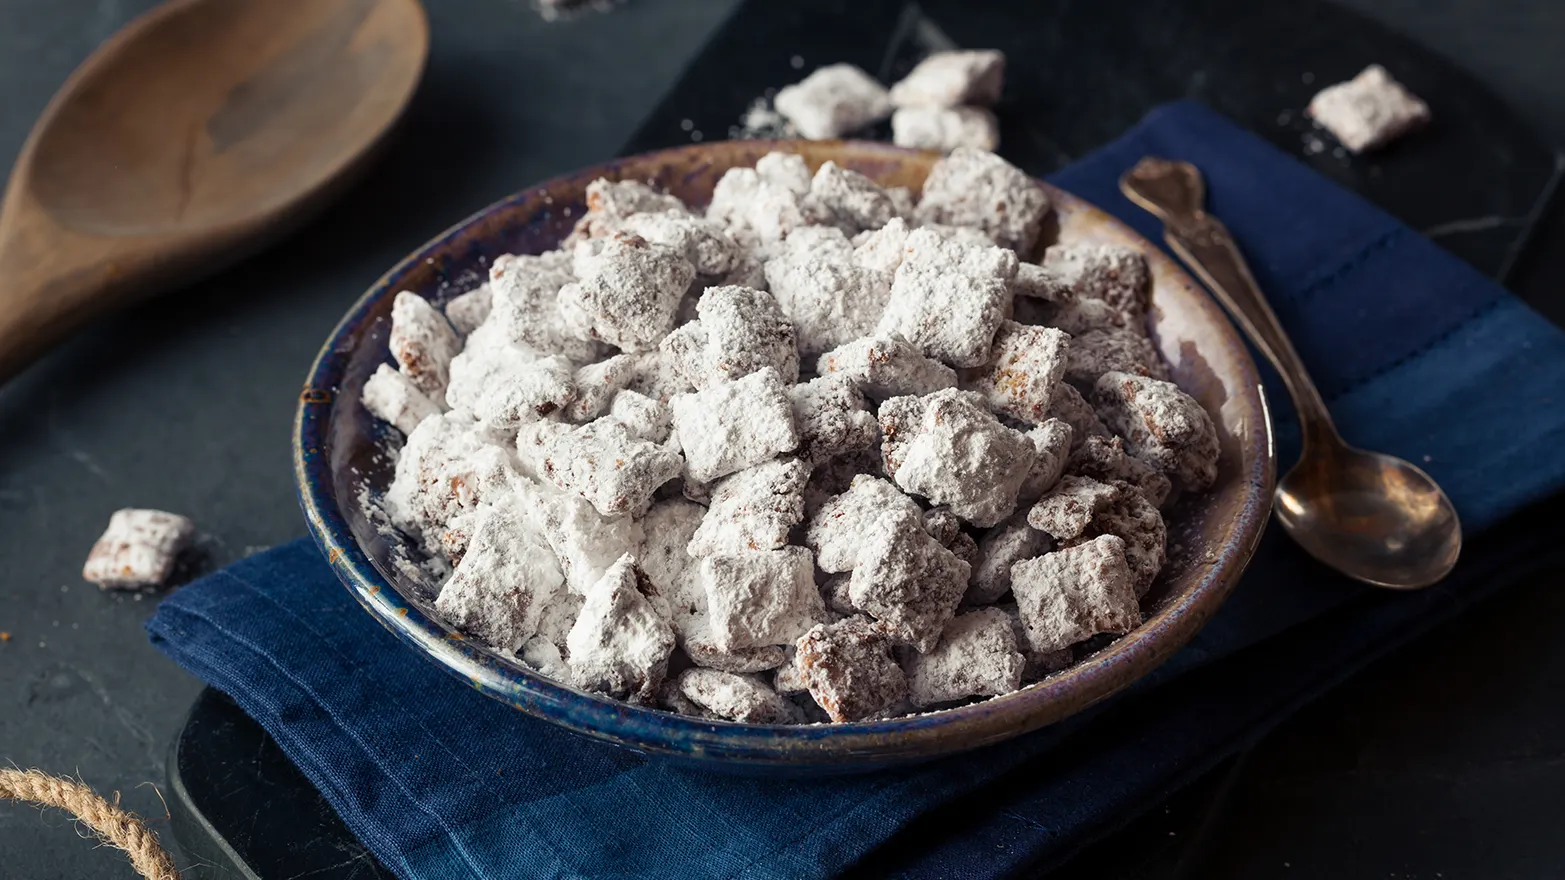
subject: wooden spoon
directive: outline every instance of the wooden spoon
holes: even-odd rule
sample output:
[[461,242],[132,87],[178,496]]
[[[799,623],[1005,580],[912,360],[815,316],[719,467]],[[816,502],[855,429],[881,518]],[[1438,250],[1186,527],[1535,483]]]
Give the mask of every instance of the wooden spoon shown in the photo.
[[0,384],[12,378],[62,337],[105,308],[204,276],[265,245],[321,208],[351,177],[405,109],[420,79],[428,51],[428,22],[417,0],[174,0],[129,23],[83,63],[55,96],[25,142],[0,209]]

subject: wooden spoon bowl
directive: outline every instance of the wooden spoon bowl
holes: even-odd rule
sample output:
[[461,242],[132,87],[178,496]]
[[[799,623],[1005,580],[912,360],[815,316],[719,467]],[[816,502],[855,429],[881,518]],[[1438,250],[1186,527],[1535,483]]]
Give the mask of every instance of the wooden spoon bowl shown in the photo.
[[306,219],[349,181],[405,109],[420,79],[428,51],[428,24],[417,0],[173,0],[128,24],[78,67],[46,109],[21,151],[0,210],[0,384],[8,380],[65,334],[112,305],[205,275],[257,249]]

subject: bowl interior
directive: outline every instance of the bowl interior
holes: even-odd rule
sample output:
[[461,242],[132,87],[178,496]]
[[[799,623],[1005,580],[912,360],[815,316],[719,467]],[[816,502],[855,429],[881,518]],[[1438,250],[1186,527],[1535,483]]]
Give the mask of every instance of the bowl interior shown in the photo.
[[359,402],[363,384],[379,364],[390,361],[386,346],[394,293],[407,289],[441,303],[482,283],[494,258],[507,253],[537,253],[556,247],[582,213],[585,186],[598,177],[647,180],[693,204],[703,204],[726,169],[750,165],[773,148],[801,153],[814,168],[829,159],[889,186],[919,187],[936,157],[872,143],[735,141],[696,145],[618,160],[553,180],[511,196],[447,231],[385,275],[350,311],[324,346],[302,393],[295,439],[296,478],[311,532],[345,584],[374,616],[403,639],[483,692],[569,729],[641,751],[720,769],[801,772],[858,770],[919,760],[991,744],[1066,717],[1136,681],[1182,646],[1214,612],[1240,577],[1267,520],[1274,477],[1269,423],[1255,366],[1233,327],[1210,297],[1170,259],[1121,223],[1070,195],[1051,188],[1056,216],[1039,247],[1054,241],[1132,245],[1147,253],[1154,283],[1151,331],[1178,384],[1202,403],[1217,423],[1223,446],[1218,480],[1211,493],[1182,501],[1168,514],[1170,558],[1144,605],[1144,625],[1065,671],[1006,696],[952,709],[885,721],[792,727],[716,723],[628,705],[555,682],[464,637],[440,621],[433,611],[435,583],[415,565],[413,544],[378,520],[372,501],[391,481],[400,434],[370,417]]

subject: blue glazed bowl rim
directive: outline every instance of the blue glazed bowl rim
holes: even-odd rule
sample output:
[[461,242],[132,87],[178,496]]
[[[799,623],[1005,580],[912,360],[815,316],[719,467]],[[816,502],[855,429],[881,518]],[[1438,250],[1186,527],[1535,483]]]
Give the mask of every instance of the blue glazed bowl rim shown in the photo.
[[[381,277],[350,308],[321,347],[301,392],[292,439],[296,487],[309,531],[335,574],[369,613],[405,643],[483,693],[571,731],[645,753],[707,766],[848,769],[911,762],[986,746],[1057,721],[1115,693],[1147,674],[1193,636],[1232,590],[1258,544],[1269,515],[1275,472],[1270,421],[1255,364],[1216,303],[1176,265],[1179,281],[1200,292],[1216,319],[1231,332],[1242,380],[1234,390],[1259,414],[1239,441],[1251,466],[1236,477],[1248,489],[1228,541],[1192,588],[1172,598],[1130,634],[1067,669],[1010,694],[951,709],[878,721],[798,726],[758,725],[706,720],[635,706],[560,684],[468,638],[410,602],[379,571],[354,536],[334,491],[327,440],[334,398],[343,381],[355,338],[381,299],[395,294],[414,267],[438,259],[452,242],[481,221],[504,212],[543,211],[551,193],[580,192],[596,177],[620,178],[623,166],[678,160],[724,144],[720,142],[659,151],[603,163],[529,187],[492,204],[436,236]],[[809,154],[838,148],[890,162],[929,157],[883,144],[859,142],[746,142],[762,152],[772,147]],[[1119,221],[1101,217],[1141,244],[1150,261],[1172,261]],[[1085,203],[1049,185],[1056,203]]]

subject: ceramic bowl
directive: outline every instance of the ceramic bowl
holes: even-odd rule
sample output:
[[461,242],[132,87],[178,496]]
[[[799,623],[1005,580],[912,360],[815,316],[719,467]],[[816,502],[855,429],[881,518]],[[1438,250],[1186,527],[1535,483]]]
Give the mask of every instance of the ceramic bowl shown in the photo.
[[394,293],[409,289],[438,303],[478,285],[492,259],[507,253],[536,253],[555,247],[582,213],[585,187],[596,178],[649,180],[692,204],[705,204],[718,178],[730,167],[749,166],[773,148],[801,153],[814,168],[829,159],[888,185],[919,187],[936,157],[875,143],[734,141],[695,145],[612,161],[543,183],[502,200],[442,234],[394,267],[357,302],[327,339],[308,375],[296,420],[294,460],[298,492],[311,532],[335,572],[366,610],[412,648],[407,662],[436,662],[487,695],[566,729],[647,754],[722,771],[799,774],[850,772],[919,761],[998,743],[1072,715],[1139,680],[1185,644],[1218,609],[1246,567],[1267,520],[1275,476],[1269,423],[1256,368],[1240,338],[1216,303],[1175,263],[1123,224],[1069,194],[1050,187],[1057,215],[1049,240],[1125,244],[1146,251],[1154,280],[1152,332],[1179,385],[1198,399],[1215,419],[1222,439],[1221,473],[1211,493],[1182,502],[1169,514],[1171,558],[1144,604],[1144,625],[1062,672],[1003,697],[927,714],[872,722],[787,727],[711,722],[630,705],[549,680],[452,630],[433,613],[434,585],[396,564],[399,538],[380,534],[363,509],[364,492],[383,492],[394,474],[386,448],[402,438],[370,417],[359,402],[363,384],[379,364],[389,361],[387,339]]

